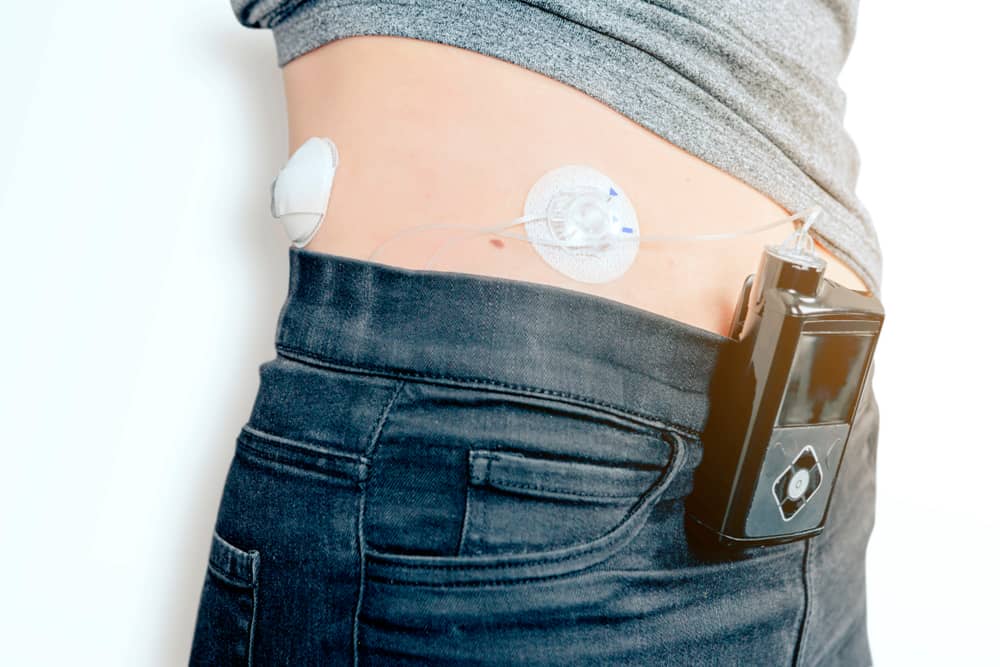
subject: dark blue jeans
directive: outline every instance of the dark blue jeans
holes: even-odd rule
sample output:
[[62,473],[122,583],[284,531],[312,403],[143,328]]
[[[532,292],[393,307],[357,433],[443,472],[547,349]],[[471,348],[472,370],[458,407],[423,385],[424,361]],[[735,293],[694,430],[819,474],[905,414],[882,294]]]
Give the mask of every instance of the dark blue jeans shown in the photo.
[[191,654],[191,665],[228,665],[866,665],[870,663],[865,610],[865,551],[873,520],[878,407],[868,387],[851,436],[824,534],[809,541],[759,548],[728,560],[694,547],[683,511],[702,452],[700,436],[709,408],[707,389],[724,336],[608,299],[535,283],[450,272],[412,270],[290,247],[290,290],[278,320],[275,358],[260,365],[260,387],[249,419],[238,435],[213,532]]

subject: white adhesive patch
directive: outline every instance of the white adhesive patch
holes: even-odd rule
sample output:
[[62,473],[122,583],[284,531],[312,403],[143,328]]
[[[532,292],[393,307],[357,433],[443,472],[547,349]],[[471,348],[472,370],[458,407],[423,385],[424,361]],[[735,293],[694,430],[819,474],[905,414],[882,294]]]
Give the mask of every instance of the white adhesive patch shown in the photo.
[[302,144],[288,160],[272,183],[271,194],[271,215],[282,223],[291,242],[297,247],[304,247],[313,238],[324,220],[336,170],[339,164],[339,153],[334,142],[328,138],[312,137]]
[[549,171],[537,181],[527,196],[524,211],[526,216],[544,216],[545,220],[525,222],[526,232],[533,246],[543,259],[556,270],[580,282],[591,283],[609,282],[622,276],[634,262],[639,250],[639,227],[635,209],[626,195],[610,178],[598,170],[582,165],[569,165]]

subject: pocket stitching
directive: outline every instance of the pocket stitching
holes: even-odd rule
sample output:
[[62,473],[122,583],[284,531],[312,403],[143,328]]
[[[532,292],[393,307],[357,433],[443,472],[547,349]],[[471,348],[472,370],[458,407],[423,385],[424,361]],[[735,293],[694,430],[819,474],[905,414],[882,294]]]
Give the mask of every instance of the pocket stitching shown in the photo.
[[[253,654],[253,649],[258,611],[258,577],[260,561],[260,552],[256,549],[243,549],[238,547],[224,538],[213,528],[211,541],[212,545],[208,562],[208,572],[222,581],[235,587],[250,591],[251,597],[251,607],[247,632],[247,664],[252,665],[254,661]],[[240,578],[227,571],[225,563],[217,562],[221,554],[225,554],[227,558],[231,558],[241,568],[248,569],[250,575],[245,578]]]
[[[521,554],[452,557],[403,555],[367,548],[363,556],[370,559],[367,576],[395,583],[448,587],[508,584],[515,584],[521,581],[559,578],[590,567],[611,557],[621,541],[628,542],[638,534],[642,525],[636,517],[640,511],[647,517],[680,471],[684,469],[688,454],[684,436],[672,431],[665,431],[662,436],[665,442],[668,435],[674,447],[655,485],[642,495],[641,500],[630,508],[623,519],[613,528],[594,540],[569,546]],[[467,580],[442,580],[422,579],[414,572],[423,572],[427,575],[460,572],[497,576],[507,570],[536,566],[547,566],[551,569],[519,576],[514,575],[502,580],[471,579]],[[592,553],[607,551],[594,562],[587,562]],[[380,575],[378,569],[386,570],[386,574]],[[392,577],[393,569],[398,573]]]
[[468,536],[469,525],[475,525],[473,518],[470,514],[473,508],[478,507],[470,502],[470,494],[466,493],[464,511],[462,521],[462,528],[458,544],[456,548],[456,555],[461,555],[465,547],[465,543]]
[[244,424],[236,441],[242,444],[254,454],[268,461],[290,466],[296,469],[324,474],[336,474],[357,481],[363,481],[367,476],[370,465],[370,459],[362,454],[354,454],[319,448],[311,444],[278,436]]
[[214,576],[221,580],[225,583],[238,588],[250,590],[254,587],[253,584],[243,581],[231,578],[222,572],[211,564],[209,564],[209,568]]
[[602,498],[621,499],[625,500],[635,498],[630,494],[614,494],[592,493],[585,493],[570,489],[566,489],[550,486],[523,484],[519,483],[500,477],[493,477],[482,485],[487,486],[492,486],[500,490],[507,489],[517,489],[549,492],[554,495],[561,495],[570,496],[583,499],[594,498]]
[[[493,463],[503,461],[513,464],[522,462],[528,465],[537,465],[541,471],[548,464],[556,473],[561,466],[565,471],[591,475],[600,475],[602,467],[609,475],[616,474],[622,476],[622,486],[630,485],[639,490],[648,488],[662,473],[662,469],[644,470],[583,462],[553,460],[492,450],[469,450],[470,482],[478,485],[491,486],[500,489],[520,489],[528,491],[533,490],[554,495],[561,494],[572,498],[591,499],[605,498],[626,500],[638,498],[635,493],[603,493],[563,487],[553,484],[528,484],[497,470]],[[485,466],[477,466],[476,461],[486,460]]]
[[[331,368],[344,372],[370,372],[380,373],[394,378],[411,379],[429,378],[433,380],[444,380],[476,386],[497,387],[535,396],[552,396],[565,401],[572,401],[586,407],[607,412],[620,413],[640,418],[650,426],[657,428],[668,428],[671,432],[682,433],[689,437],[701,437],[699,431],[679,423],[663,423],[662,415],[656,415],[635,411],[626,407],[593,399],[582,395],[527,385],[520,385],[502,382],[489,378],[466,377],[446,374],[408,371],[388,366],[355,363],[345,364],[333,357],[323,356],[280,343],[275,345],[280,357],[321,368]],[[676,391],[688,394],[697,393],[680,387],[673,387]]]
[[[218,545],[211,548],[208,566],[213,573],[224,581],[232,585],[244,588],[256,588],[259,565],[259,551],[255,549],[245,550],[234,545],[213,529],[212,536],[212,541]],[[233,559],[236,564],[235,568],[249,572],[248,577],[241,577],[233,571],[234,567],[227,567],[225,563],[218,561],[219,555],[224,553],[227,558]]]

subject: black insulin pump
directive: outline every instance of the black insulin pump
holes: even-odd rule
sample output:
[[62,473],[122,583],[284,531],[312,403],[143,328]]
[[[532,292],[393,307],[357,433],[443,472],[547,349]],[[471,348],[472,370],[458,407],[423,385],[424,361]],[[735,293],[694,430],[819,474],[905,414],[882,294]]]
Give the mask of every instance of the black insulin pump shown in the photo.
[[823,277],[826,264],[823,258],[795,247],[767,245],[756,273],[746,278],[728,335],[734,342],[723,346],[710,390],[711,406],[703,434],[704,456],[694,475],[694,490],[687,503],[688,516],[716,542],[728,546],[757,546],[783,543],[814,536],[823,530],[829,505],[861,395],[869,377],[874,351],[884,319],[883,306],[871,293],[852,290]]

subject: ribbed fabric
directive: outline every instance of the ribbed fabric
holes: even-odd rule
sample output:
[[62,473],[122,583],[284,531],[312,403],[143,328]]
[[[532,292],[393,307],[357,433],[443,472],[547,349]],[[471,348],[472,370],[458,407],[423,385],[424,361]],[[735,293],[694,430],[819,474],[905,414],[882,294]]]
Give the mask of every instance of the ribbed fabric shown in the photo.
[[674,144],[738,178],[791,211],[819,203],[827,213],[813,228],[818,238],[836,255],[857,271],[871,291],[881,298],[882,256],[876,231],[855,190],[859,161],[857,150],[842,125],[846,98],[836,82],[854,37],[857,0],[654,0],[599,2],[592,0],[541,0],[534,2],[474,0],[231,0],[234,12],[242,25],[273,30],[279,66],[330,41],[353,35],[396,35],[448,44],[500,58],[576,87]]

